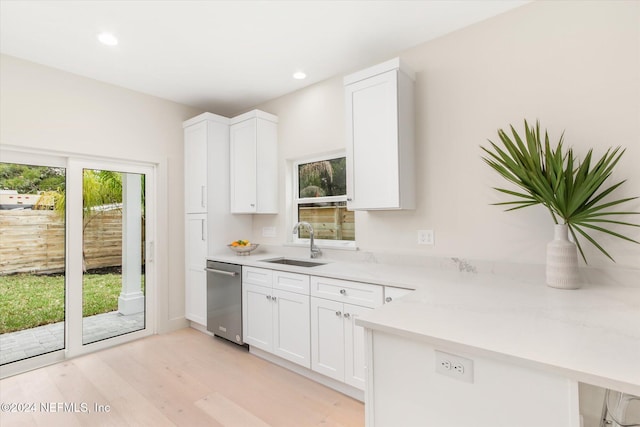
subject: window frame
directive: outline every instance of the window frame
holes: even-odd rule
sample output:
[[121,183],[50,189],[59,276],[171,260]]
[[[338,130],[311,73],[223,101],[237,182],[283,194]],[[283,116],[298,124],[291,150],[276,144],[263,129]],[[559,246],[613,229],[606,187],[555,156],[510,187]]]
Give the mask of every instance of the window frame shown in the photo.
[[[291,229],[298,221],[298,210],[300,204],[319,203],[347,202],[347,194],[336,196],[313,197],[299,198],[299,166],[303,164],[342,158],[346,158],[346,151],[342,150],[312,156],[296,158],[292,160],[292,175],[293,181],[292,207],[291,211],[292,215]],[[328,248],[357,249],[355,235],[353,240],[314,239],[314,243],[318,246]],[[292,234],[292,244],[309,246],[309,238],[300,238],[298,234]],[[355,225],[355,215],[354,217],[354,227]]]

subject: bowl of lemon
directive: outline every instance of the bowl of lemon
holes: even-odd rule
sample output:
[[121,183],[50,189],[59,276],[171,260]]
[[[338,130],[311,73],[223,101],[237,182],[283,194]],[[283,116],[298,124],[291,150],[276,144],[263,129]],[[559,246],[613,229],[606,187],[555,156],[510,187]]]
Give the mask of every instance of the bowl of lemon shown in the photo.
[[248,255],[260,245],[251,243],[247,240],[237,240],[226,246],[238,255],[242,256],[243,255]]

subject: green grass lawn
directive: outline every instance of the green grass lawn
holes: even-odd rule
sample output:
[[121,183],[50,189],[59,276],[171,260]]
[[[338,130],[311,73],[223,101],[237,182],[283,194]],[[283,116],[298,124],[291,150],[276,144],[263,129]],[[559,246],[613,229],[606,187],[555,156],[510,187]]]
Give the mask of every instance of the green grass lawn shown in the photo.
[[[0,277],[0,333],[6,333],[57,322],[64,320],[64,276],[53,276],[22,274]],[[83,317],[107,312],[116,311],[118,307],[118,297],[121,291],[121,274],[85,274],[83,286]]]

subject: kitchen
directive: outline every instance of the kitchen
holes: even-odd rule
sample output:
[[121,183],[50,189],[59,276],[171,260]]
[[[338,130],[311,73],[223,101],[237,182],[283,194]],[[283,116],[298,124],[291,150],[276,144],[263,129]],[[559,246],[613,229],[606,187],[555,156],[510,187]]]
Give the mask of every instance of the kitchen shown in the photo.
[[[453,271],[465,263],[481,273],[496,271],[530,271],[533,276],[544,262],[544,247],[552,236],[547,214],[542,209],[509,213],[489,204],[503,200],[492,188],[500,183],[482,161],[479,146],[496,137],[496,129],[521,125],[523,119],[539,119],[555,138],[564,130],[567,143],[585,150],[590,147],[602,150],[619,143],[628,149],[616,172],[629,183],[621,190],[628,197],[637,195],[640,172],[634,165],[639,155],[639,10],[638,2],[533,2],[445,36],[342,71],[339,75],[246,109],[256,108],[278,117],[278,160],[282,166],[278,176],[280,214],[237,216],[224,229],[223,244],[242,237],[293,256],[304,256],[307,248],[281,247],[292,239],[286,196],[285,160],[345,149],[344,76],[398,55],[415,71],[416,145],[416,206],[415,210],[355,212],[358,252],[323,249],[325,258],[401,265],[431,262]],[[205,110],[167,101],[8,56],[2,55],[1,144],[34,149],[151,161],[158,165],[158,233],[156,241],[158,267],[156,329],[159,334],[188,326],[184,317],[183,194],[183,123]],[[637,284],[640,253],[636,245],[610,240],[605,243],[617,261],[615,265],[594,251],[588,253],[590,265],[630,286]],[[435,229],[435,245],[417,245],[416,230]],[[246,111],[208,110],[231,118]],[[263,237],[263,229],[275,228],[275,237]],[[238,231],[248,225],[250,235]],[[590,411],[599,416],[601,405]],[[637,202],[628,209],[638,211]]]

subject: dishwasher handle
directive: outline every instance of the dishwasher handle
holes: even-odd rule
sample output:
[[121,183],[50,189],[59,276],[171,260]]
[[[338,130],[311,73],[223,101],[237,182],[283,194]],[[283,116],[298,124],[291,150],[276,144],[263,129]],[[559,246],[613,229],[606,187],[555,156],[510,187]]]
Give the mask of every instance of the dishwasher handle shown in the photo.
[[236,272],[220,270],[219,269],[205,268],[204,270],[208,272],[234,277],[238,275],[238,273]]

